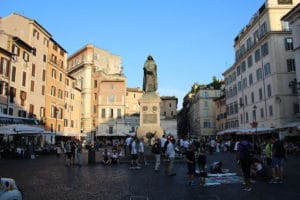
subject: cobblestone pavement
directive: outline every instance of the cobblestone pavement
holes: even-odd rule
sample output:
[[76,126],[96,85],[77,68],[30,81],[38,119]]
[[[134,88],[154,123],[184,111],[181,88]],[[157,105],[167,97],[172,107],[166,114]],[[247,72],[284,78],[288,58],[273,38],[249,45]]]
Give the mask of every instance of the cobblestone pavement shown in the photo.
[[[121,200],[125,199],[140,200],[144,199],[163,200],[188,200],[193,199],[212,200],[253,199],[257,200],[261,199],[265,200],[272,199],[300,199],[300,188],[299,184],[300,174],[299,170],[300,156],[296,155],[290,156],[286,166],[286,174],[285,183],[281,184],[270,184],[263,182],[258,182],[254,183],[252,192],[243,191],[240,184],[232,184],[204,187],[198,185],[191,187],[186,185],[186,166],[182,159],[175,162],[175,166],[176,176],[171,177],[165,176],[162,165],[159,173],[153,171],[153,161],[148,165],[144,166],[139,170],[129,170],[129,163],[123,161],[120,165],[104,166],[98,162],[93,165],[87,165],[87,153],[84,154],[84,165],[81,167],[73,167],[69,168],[64,165],[64,157],[57,158],[55,155],[41,156],[33,160],[0,160],[0,176],[14,178],[22,190],[24,195],[24,200],[52,200],[57,199],[88,200],[92,199],[107,200]],[[235,163],[234,155],[230,153],[220,153],[212,155],[208,155],[208,163],[219,160],[223,161],[223,167],[230,169],[230,172],[240,172]],[[100,160],[98,152],[97,157],[98,161]]]

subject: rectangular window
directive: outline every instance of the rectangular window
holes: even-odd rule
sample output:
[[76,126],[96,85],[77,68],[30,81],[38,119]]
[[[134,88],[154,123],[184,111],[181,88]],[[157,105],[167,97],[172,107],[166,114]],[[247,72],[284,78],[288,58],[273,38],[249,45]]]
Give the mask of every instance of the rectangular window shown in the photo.
[[241,72],[240,67],[239,65],[237,68],[237,76],[239,76]]
[[247,45],[247,50],[249,50],[252,46],[252,38],[250,38],[252,37],[248,38],[246,43]]
[[257,81],[263,80],[262,79],[262,71],[260,67],[259,69],[257,69],[256,73],[257,77]]
[[29,61],[29,54],[28,53],[24,51],[23,54],[23,60],[27,62]]
[[271,104],[269,107],[269,116],[273,116],[273,108]]
[[32,64],[32,69],[31,74],[34,78],[35,74],[35,64]]
[[246,64],[247,63],[243,62],[241,64],[241,71],[244,72],[246,71]]
[[97,88],[97,80],[94,80],[94,88]]
[[55,96],[56,90],[57,89],[53,86],[51,86],[51,96]]
[[64,127],[68,127],[68,120],[66,119],[64,119]]
[[56,79],[56,70],[54,69],[52,69],[52,78]]
[[291,0],[278,0],[278,4],[293,4],[293,1]]
[[34,82],[35,81],[31,80],[30,91],[33,92],[34,92]]
[[251,101],[253,104],[255,100],[254,93],[255,92],[251,92]]
[[243,89],[247,88],[247,78],[244,78],[242,83],[242,87]]
[[255,62],[258,62],[260,59],[260,49],[257,49],[255,52]]
[[249,85],[252,85],[253,83],[253,77],[252,73],[250,74],[249,75]]
[[271,85],[269,83],[267,86],[267,93],[268,97],[271,97],[272,95]]
[[121,113],[121,109],[117,109],[117,117],[120,118],[122,117]]
[[110,118],[113,118],[114,116],[113,109],[110,109]]
[[17,56],[21,55],[20,54],[20,50],[19,47],[18,47],[15,45],[13,45],[12,50],[13,54]]
[[271,72],[270,63],[266,63],[264,66],[264,77],[266,77],[271,74]]
[[22,106],[26,105],[25,104],[25,102],[27,94],[25,91],[20,91],[21,107]]
[[293,41],[292,37],[289,37],[284,39],[285,45],[285,50],[288,51],[292,51],[293,49]]
[[105,118],[106,116],[105,109],[103,109],[105,108],[101,109],[101,118]]
[[245,101],[245,106],[249,105],[248,104],[247,95],[245,95],[244,99],[245,99],[244,103]]
[[93,112],[96,113],[97,113],[97,105],[94,105],[93,108]]
[[259,99],[262,100],[263,99],[263,95],[262,88],[259,88]]
[[16,74],[16,68],[14,65],[12,68],[12,74],[11,81],[14,82],[15,82]]
[[264,23],[260,26],[260,31],[261,37],[265,35],[267,32],[267,26],[266,22],[262,22]]
[[253,35],[254,40],[254,44],[256,44],[258,42],[259,38],[259,30],[256,30]]
[[45,81],[46,79],[46,70],[43,70],[42,75],[42,81]]
[[264,57],[268,55],[269,51],[268,47],[268,43],[264,43],[261,47],[261,51],[262,57]]
[[287,71],[290,72],[295,72],[296,71],[295,60],[296,59],[287,59]]
[[264,109],[262,107],[260,110],[260,116],[262,120],[264,117]]
[[31,104],[29,106],[29,118],[32,118],[34,114],[34,106],[35,105]]
[[247,59],[248,64],[248,68],[252,67],[253,63],[252,55],[250,55]]
[[45,95],[45,87],[46,86],[42,85],[42,93],[41,91],[42,95]]
[[1,58],[0,63],[0,73],[6,76],[10,75],[9,74],[9,60],[4,58]]
[[24,86],[25,88],[26,84],[26,72],[23,72],[22,77],[22,86]]

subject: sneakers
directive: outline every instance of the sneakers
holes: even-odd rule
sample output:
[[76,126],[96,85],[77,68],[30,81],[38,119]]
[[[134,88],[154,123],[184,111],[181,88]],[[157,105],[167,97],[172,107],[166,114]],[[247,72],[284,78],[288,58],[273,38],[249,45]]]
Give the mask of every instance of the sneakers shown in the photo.
[[249,191],[248,192],[252,191],[252,188],[250,187],[246,187],[242,189],[245,191]]
[[273,179],[268,183],[274,184],[275,183],[283,183],[282,179],[277,178],[275,178]]

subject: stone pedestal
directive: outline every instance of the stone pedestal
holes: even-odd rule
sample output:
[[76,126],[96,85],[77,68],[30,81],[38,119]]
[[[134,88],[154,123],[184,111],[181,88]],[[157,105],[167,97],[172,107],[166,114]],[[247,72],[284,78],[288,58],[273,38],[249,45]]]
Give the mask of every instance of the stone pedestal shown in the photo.
[[159,95],[154,92],[150,92],[152,93],[145,93],[141,98],[139,101],[140,105],[140,125],[137,130],[137,135],[140,139],[141,137],[146,138],[146,134],[149,133],[155,134],[155,137],[157,137],[161,138],[163,134],[163,130],[160,124],[160,104],[161,100]]

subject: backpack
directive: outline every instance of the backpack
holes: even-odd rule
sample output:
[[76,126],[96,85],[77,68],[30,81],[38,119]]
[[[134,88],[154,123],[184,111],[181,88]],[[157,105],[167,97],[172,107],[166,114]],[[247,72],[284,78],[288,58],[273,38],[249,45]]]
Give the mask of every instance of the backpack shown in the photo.
[[160,152],[160,148],[158,144],[156,142],[152,147],[151,152],[155,154],[159,154]]

